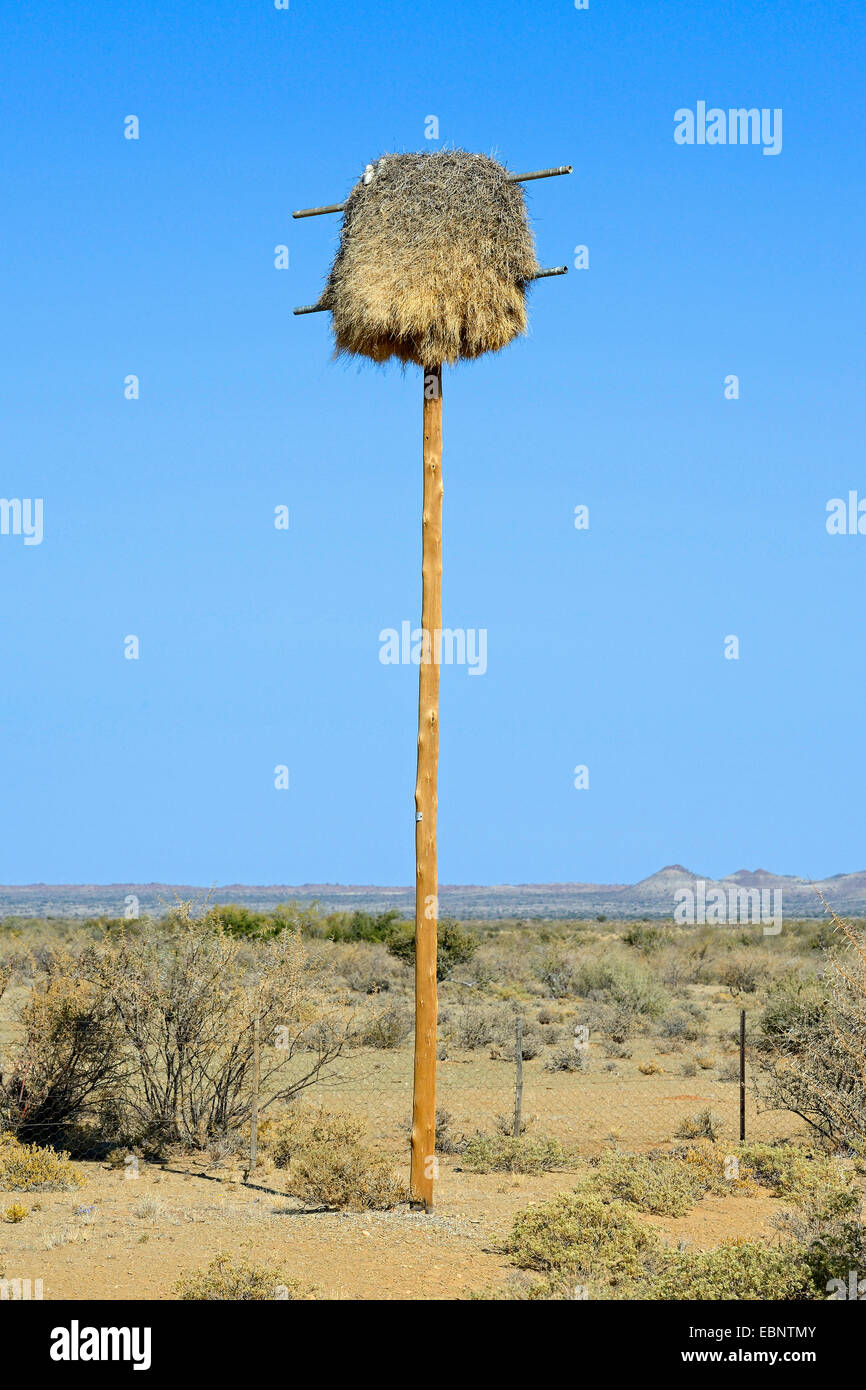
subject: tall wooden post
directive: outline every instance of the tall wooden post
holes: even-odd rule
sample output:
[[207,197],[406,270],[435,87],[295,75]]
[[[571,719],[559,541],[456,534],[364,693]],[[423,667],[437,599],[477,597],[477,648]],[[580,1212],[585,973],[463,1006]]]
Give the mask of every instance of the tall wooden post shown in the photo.
[[438,880],[437,873],[437,785],[439,734],[439,674],[441,615],[442,539],[442,369],[439,364],[424,370],[423,443],[422,596],[422,657],[419,669],[419,707],[415,803],[416,897],[415,920],[415,1039],[410,1191],[413,1202],[428,1209],[432,1208],[435,1161],[435,1091],[436,1081]]

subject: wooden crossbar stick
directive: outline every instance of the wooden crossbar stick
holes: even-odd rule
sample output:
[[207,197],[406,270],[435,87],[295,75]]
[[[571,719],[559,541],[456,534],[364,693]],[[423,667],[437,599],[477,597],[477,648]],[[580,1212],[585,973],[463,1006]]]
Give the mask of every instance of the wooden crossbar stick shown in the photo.
[[345,207],[345,203],[341,203],[294,211],[292,215],[294,219],[309,217],[339,212],[343,211]]
[[[516,174],[509,174],[507,178],[509,182],[522,182],[539,179],[570,174],[574,170],[572,165],[554,167],[543,170],[533,171]],[[292,213],[294,219],[303,218],[345,211],[346,202],[338,204],[326,205],[307,209],[297,210]]]
[[569,174],[574,170],[572,165],[552,167],[548,169],[508,175],[508,181],[513,182],[521,182],[556,176],[560,176]]
[[[529,279],[533,280],[563,275],[568,273],[568,266],[561,266],[541,270]],[[293,315],[302,315],[320,312],[328,312],[328,306],[320,302],[316,304],[305,306],[300,306],[293,309]]]

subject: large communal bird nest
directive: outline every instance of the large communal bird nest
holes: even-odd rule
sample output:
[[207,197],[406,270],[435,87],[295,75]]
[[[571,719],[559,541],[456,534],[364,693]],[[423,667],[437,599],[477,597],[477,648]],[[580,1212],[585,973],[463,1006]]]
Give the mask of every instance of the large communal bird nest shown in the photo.
[[383,362],[393,357],[427,367],[498,351],[527,329],[525,286],[539,270],[521,185],[508,179],[507,171],[493,159],[461,150],[442,150],[430,153],[388,154],[369,167],[345,203],[340,245],[321,302],[331,312],[337,351]]

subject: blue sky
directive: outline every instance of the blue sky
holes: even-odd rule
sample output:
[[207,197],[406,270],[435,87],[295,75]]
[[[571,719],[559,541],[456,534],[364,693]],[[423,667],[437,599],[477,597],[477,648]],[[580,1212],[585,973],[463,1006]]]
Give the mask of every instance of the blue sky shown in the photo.
[[[334,251],[339,218],[292,222],[291,209],[342,199],[367,162],[384,152],[456,145],[498,156],[514,170],[572,162],[575,174],[526,188],[542,263],[571,263],[576,244],[589,246],[590,267],[531,290],[531,335],[498,355],[445,372],[445,623],[488,632],[488,671],[442,670],[439,873],[442,882],[632,881],[673,860],[712,876],[744,866],[817,876],[864,867],[863,606],[866,536],[828,536],[826,502],[865,487],[863,390],[862,18],[855,3],[627,3],[544,0],[436,4],[254,0],[48,7],[24,1],[3,14],[4,292],[2,497],[44,499],[43,543],[0,534],[3,772],[0,882],[412,882],[417,668],[379,663],[379,631],[420,615],[420,373],[331,362],[327,315],[292,318],[291,307],[316,298]],[[675,144],[674,111],[708,105],[783,109],[783,150]],[[290,247],[289,271],[274,269],[274,246]],[[573,529],[576,505],[590,507],[589,531]],[[126,115],[139,116],[140,139],[123,139]],[[589,766],[589,790],[574,789],[575,765]],[[273,527],[277,505],[291,508],[288,532]],[[123,398],[128,374],[140,377],[140,400]],[[724,378],[739,376],[740,399],[724,399]],[[724,659],[727,635],[739,636],[740,660]],[[128,634],[140,638],[140,659],[123,657]],[[427,116],[438,116],[440,140],[424,140]],[[289,766],[289,790],[273,787],[278,764]]]

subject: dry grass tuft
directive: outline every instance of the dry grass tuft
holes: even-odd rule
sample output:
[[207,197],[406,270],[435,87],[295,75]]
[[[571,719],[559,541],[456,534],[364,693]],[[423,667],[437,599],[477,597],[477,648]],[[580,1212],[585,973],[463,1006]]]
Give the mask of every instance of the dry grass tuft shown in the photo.
[[381,363],[393,357],[427,367],[500,350],[526,329],[525,285],[539,269],[521,185],[509,182],[505,168],[490,158],[460,150],[441,150],[429,153],[389,154],[376,161],[371,182],[358,181],[346,202],[339,249],[321,302],[331,310],[337,353],[359,354]]

